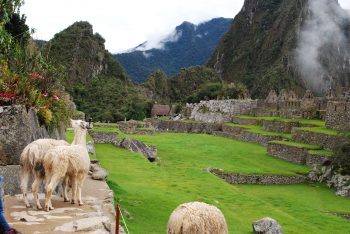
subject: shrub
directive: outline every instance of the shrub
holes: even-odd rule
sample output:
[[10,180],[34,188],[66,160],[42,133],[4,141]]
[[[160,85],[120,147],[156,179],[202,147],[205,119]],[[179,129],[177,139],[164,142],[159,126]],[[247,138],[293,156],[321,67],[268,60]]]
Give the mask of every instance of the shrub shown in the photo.
[[350,175],[350,143],[348,143],[343,145],[337,149],[332,162],[336,170],[343,175]]

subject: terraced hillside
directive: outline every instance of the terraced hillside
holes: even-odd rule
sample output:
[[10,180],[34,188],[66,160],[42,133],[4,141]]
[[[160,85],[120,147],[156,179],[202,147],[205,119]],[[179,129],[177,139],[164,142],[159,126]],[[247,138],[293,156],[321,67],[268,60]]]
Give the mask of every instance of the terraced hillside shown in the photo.
[[[219,207],[225,215],[229,228],[230,233],[251,233],[251,222],[266,216],[274,217],[282,226],[285,233],[346,233],[350,228],[350,222],[338,215],[349,213],[350,199],[335,196],[334,191],[321,184],[263,185],[240,185],[228,183],[209,172],[213,167],[227,173],[250,176],[254,175],[265,176],[281,176],[290,177],[304,175],[310,170],[309,166],[296,164],[267,155],[267,148],[262,145],[216,136],[200,134],[176,133],[156,133],[152,135],[127,135],[122,133],[115,127],[97,127],[97,131],[119,132],[121,137],[131,137],[148,144],[157,146],[159,160],[155,163],[151,163],[142,156],[108,144],[96,144],[97,158],[110,173],[108,180],[117,197],[121,199],[122,210],[131,233],[165,233],[168,218],[173,209],[179,204],[191,201],[203,201]],[[257,134],[281,134],[271,131],[264,130],[264,125],[242,125],[236,126]],[[283,133],[281,143],[292,142],[293,133]],[[313,151],[324,150],[321,146],[314,146],[307,150]],[[262,122],[258,119],[257,124]],[[323,126],[319,123],[318,128]]]

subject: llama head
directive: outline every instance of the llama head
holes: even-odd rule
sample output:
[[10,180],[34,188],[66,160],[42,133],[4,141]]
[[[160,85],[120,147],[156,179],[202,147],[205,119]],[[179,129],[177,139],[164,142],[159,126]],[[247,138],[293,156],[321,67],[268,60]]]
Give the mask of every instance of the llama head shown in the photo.
[[81,129],[91,129],[92,127],[92,123],[90,122],[86,122],[82,120],[71,120],[71,124],[74,129],[80,128]]

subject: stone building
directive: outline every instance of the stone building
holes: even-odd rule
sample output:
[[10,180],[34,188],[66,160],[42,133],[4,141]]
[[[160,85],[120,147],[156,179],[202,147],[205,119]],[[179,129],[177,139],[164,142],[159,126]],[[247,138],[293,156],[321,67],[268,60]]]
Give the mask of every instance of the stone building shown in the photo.
[[176,107],[173,105],[164,105],[154,104],[151,111],[151,117],[164,116],[173,116],[175,113]]
[[330,101],[327,103],[326,118],[326,127],[329,128],[339,130],[350,131],[350,100],[346,96],[342,96],[336,101]]

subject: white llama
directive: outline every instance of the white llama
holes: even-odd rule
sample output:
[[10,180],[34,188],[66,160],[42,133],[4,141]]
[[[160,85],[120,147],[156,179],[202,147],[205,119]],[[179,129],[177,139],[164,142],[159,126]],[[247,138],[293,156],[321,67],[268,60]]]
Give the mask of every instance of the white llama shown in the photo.
[[[63,140],[47,139],[39,139],[27,145],[21,153],[20,162],[21,167],[20,172],[21,184],[21,188],[24,200],[27,208],[29,208],[30,204],[27,197],[27,193],[28,183],[32,173],[34,177],[34,181],[32,185],[32,190],[37,209],[42,209],[42,208],[38,199],[38,193],[39,187],[43,180],[45,176],[44,167],[43,169],[42,161],[45,154],[48,150],[57,146],[63,145],[67,146],[70,144]],[[77,128],[80,124],[75,120],[71,120],[72,127]],[[65,201],[69,198],[65,197]]]
[[47,151],[44,157],[43,162],[46,183],[45,187],[46,191],[45,204],[45,210],[48,211],[54,209],[51,203],[52,192],[55,188],[61,179],[64,179],[64,197],[67,198],[66,184],[68,177],[72,188],[71,204],[75,204],[76,195],[78,195],[78,204],[83,205],[81,197],[81,191],[85,178],[88,173],[90,166],[90,160],[86,145],[86,137],[87,129],[91,127],[89,123],[79,120],[79,127],[75,129],[75,136],[72,145],[68,146],[58,146]]

